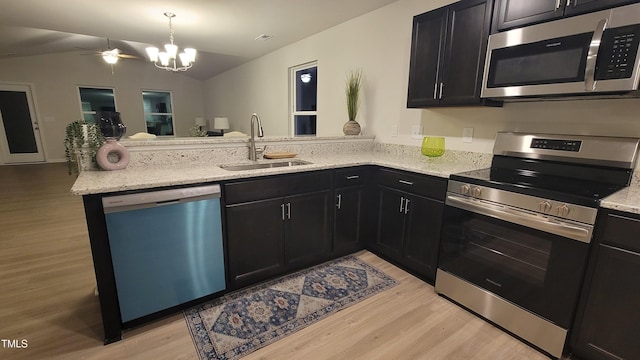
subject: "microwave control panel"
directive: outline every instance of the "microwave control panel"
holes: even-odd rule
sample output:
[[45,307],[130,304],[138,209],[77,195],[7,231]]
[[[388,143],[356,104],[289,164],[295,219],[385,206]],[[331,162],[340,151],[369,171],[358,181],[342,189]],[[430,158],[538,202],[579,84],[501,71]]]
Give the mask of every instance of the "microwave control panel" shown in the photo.
[[601,43],[596,66],[595,80],[622,79],[631,77],[636,59],[640,38],[640,25],[634,25],[608,29],[604,31]]

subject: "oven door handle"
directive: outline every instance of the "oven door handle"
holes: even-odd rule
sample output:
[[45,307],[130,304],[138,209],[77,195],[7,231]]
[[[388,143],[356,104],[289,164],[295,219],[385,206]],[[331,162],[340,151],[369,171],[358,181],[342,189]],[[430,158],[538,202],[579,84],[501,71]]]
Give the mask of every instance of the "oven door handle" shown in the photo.
[[550,233],[586,243],[590,243],[594,226],[575,222],[554,220],[546,216],[531,213],[515,208],[503,206],[488,202],[483,200],[457,196],[458,195],[447,195],[446,205],[513,223]]

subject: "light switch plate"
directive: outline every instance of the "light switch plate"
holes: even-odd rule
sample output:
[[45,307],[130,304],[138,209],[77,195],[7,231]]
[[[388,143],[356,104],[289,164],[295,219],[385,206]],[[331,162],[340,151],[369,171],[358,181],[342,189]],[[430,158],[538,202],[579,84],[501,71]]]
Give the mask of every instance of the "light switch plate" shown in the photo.
[[473,128],[463,128],[462,142],[465,143],[471,143],[473,140]]
[[411,129],[411,134],[412,138],[417,139],[422,139],[423,135],[423,126],[418,125],[416,126],[412,126]]
[[392,125],[391,130],[391,136],[393,137],[397,137],[398,135],[398,125]]

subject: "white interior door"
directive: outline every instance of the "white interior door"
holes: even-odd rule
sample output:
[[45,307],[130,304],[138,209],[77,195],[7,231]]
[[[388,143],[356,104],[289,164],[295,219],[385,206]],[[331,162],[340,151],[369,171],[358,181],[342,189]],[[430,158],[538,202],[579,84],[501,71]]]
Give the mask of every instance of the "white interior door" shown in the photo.
[[42,148],[40,133],[30,86],[26,85],[20,85],[0,84],[0,147],[3,157],[5,163],[23,163],[44,162],[45,160]]

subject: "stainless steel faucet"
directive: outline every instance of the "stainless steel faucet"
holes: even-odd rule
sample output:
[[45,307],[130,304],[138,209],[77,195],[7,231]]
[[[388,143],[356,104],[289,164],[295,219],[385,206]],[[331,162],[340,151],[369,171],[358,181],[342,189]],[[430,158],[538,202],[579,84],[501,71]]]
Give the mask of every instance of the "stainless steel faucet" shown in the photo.
[[264,135],[262,125],[259,116],[255,113],[253,113],[250,122],[251,122],[250,127],[251,125],[250,132],[251,130],[249,149],[249,159],[256,162],[258,152],[262,152],[263,149],[258,150],[255,145],[255,131],[254,118],[257,122],[258,128],[258,137],[263,137]]

